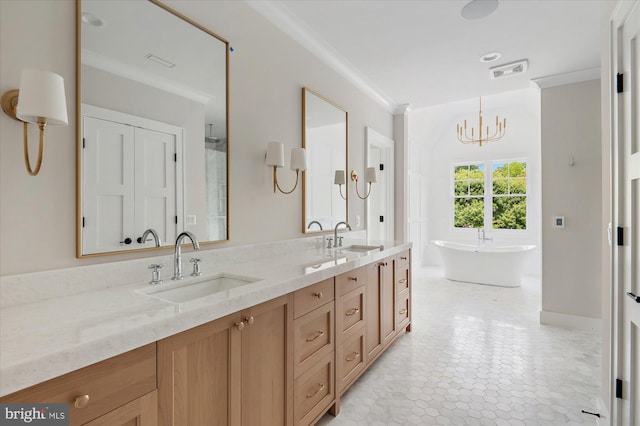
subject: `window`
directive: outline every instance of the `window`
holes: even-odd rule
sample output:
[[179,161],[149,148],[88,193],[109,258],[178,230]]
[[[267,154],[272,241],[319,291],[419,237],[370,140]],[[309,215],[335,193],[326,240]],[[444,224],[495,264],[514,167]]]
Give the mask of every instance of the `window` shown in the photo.
[[492,167],[492,186],[493,190],[492,209],[492,225],[494,229],[526,229],[526,162],[503,162],[501,163],[494,163]]
[[454,170],[454,226],[457,228],[482,228],[484,225],[484,204],[485,190],[484,192],[485,180],[484,165],[473,164],[473,165],[456,166]]
[[[526,161],[501,161],[499,162],[473,163],[453,166],[453,186],[454,228],[478,228],[511,229],[526,230],[527,192]],[[490,174],[484,171],[490,169]]]

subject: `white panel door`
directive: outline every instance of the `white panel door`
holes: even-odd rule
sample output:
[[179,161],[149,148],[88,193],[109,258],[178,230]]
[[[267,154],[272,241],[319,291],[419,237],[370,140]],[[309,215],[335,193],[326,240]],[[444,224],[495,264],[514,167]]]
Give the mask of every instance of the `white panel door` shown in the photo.
[[[374,167],[376,171],[377,182],[372,186],[370,195],[366,202],[366,215],[367,237],[372,240],[393,241],[395,233],[394,229],[395,225],[394,212],[395,208],[394,189],[394,141],[386,137],[372,128],[366,126],[365,130],[366,140],[366,161],[367,167]],[[380,217],[384,219],[380,223]]]
[[130,126],[89,117],[83,117],[83,183],[83,253],[88,254],[131,249],[135,237],[133,223],[128,219],[134,216],[134,129]]
[[[176,135],[142,128],[135,128],[135,157],[136,161],[135,176],[135,223],[136,241],[146,229],[152,228],[157,231],[162,243],[173,243],[177,238],[176,207]],[[136,244],[137,248],[142,247],[153,247],[153,240],[142,244]]]
[[614,313],[616,348],[616,355],[614,361],[614,372],[622,387],[622,394],[618,396],[613,407],[614,424],[628,426],[640,426],[640,122],[640,2],[636,1],[618,8],[617,14],[624,8],[628,7],[615,23],[613,36],[614,42],[613,75],[623,74],[623,93],[614,94],[614,179],[614,226],[623,230],[622,242],[618,237],[614,251],[614,284],[615,296]]

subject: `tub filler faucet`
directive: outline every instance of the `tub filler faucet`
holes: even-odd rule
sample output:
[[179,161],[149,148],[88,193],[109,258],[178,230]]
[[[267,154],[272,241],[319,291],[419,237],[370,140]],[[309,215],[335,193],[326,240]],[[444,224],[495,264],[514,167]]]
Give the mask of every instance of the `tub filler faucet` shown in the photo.
[[485,229],[483,228],[478,228],[478,244],[483,244],[487,241],[492,241],[492,238],[486,237],[485,234]]

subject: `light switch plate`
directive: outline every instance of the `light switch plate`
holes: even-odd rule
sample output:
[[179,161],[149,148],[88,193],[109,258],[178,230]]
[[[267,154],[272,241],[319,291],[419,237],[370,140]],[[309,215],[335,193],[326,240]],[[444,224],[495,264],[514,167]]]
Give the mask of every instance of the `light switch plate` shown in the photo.
[[196,225],[196,215],[187,215],[187,225]]
[[554,220],[553,224],[554,228],[558,228],[563,229],[565,228],[565,217],[563,216],[554,216]]

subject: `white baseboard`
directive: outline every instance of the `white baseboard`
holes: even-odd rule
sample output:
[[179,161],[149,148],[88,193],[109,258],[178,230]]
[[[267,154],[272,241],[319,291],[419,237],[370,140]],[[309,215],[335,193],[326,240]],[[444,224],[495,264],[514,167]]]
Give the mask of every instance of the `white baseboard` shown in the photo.
[[599,319],[574,315],[558,313],[541,310],[540,313],[540,322],[541,324],[558,326],[568,328],[597,331],[600,332],[601,328],[601,320]]
[[597,399],[596,397],[596,402],[597,414],[598,412],[600,414],[600,418],[597,418],[597,425],[600,426],[610,426],[610,415],[603,401],[599,396]]

